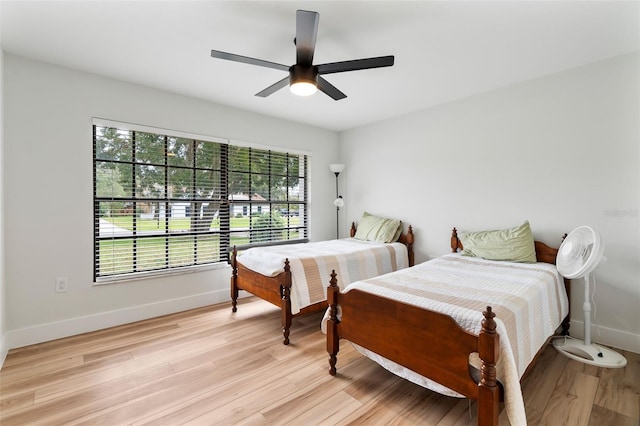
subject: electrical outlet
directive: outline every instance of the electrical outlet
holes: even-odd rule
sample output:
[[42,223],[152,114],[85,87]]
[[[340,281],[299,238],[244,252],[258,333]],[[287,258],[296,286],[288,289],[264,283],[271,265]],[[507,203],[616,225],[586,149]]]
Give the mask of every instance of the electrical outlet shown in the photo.
[[58,293],[67,292],[68,288],[68,278],[66,277],[57,277],[55,283],[55,291]]

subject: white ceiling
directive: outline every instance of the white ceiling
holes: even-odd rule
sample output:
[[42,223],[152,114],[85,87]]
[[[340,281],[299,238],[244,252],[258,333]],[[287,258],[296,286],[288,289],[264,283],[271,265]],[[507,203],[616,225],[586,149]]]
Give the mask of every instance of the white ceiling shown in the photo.
[[[256,1],[2,1],[0,5],[2,47],[5,52],[173,92],[268,115],[340,131],[399,115],[640,49],[640,2],[568,1],[433,2],[429,1]],[[210,50],[215,49],[289,65],[295,63],[295,12],[298,8],[321,13],[314,64],[395,54],[394,67],[326,75],[326,79],[348,95],[347,99],[335,101],[320,92],[309,98],[296,97],[285,88],[266,98],[254,97],[256,93],[287,75],[282,71],[210,58]]]

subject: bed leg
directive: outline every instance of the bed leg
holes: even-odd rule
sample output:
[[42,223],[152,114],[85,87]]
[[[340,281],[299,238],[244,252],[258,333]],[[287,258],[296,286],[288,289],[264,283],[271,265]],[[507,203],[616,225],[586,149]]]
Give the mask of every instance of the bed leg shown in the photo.
[[[337,373],[336,365],[337,363],[337,354],[339,350],[339,344],[337,339],[335,339],[335,332],[332,333],[333,328],[328,328],[327,334],[328,332],[327,340],[329,346],[329,342],[334,342],[332,349],[328,348],[329,354],[329,362],[330,366],[329,371],[330,375],[335,376]],[[332,321],[328,319],[327,327],[333,327]]]
[[237,312],[237,301],[238,293],[237,288],[232,288],[231,292],[232,304],[232,311],[233,313]]
[[233,249],[231,261],[232,271],[231,283],[230,287],[232,306],[232,312],[237,312],[237,304],[238,294],[237,279],[238,275],[237,260],[237,250],[235,245]]
[[290,287],[285,285],[281,285],[281,289],[282,303],[281,307],[283,339],[283,344],[287,346],[290,342],[289,337],[290,333],[290,329],[292,321],[291,312]]
[[282,303],[281,308],[283,335],[284,339],[283,344],[288,346],[289,342],[290,328],[292,323],[291,304],[290,296],[292,281],[291,277],[289,260],[286,258],[284,266],[285,278],[285,282],[280,285],[281,297]]
[[327,290],[328,302],[330,313],[329,319],[327,321],[327,351],[329,354],[329,361],[330,367],[329,371],[332,376],[336,376],[336,371],[337,355],[339,351],[339,338],[337,328],[339,321],[337,317],[337,299],[339,291],[339,287],[337,286],[337,282],[335,270],[332,270],[330,284]]
[[481,371],[481,379],[479,385],[478,414],[478,425],[498,425],[499,405],[499,389],[496,378],[496,364],[498,360],[499,348],[499,336],[496,332],[495,313],[492,312],[492,308],[488,306],[486,311],[483,312],[482,328],[478,340],[478,350],[480,358],[482,362]]

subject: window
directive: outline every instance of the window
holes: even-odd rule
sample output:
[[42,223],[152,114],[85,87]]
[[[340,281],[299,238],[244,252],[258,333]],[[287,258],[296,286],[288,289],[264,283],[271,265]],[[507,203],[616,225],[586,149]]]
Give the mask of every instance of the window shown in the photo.
[[308,241],[307,208],[307,155],[232,145],[222,140],[209,140],[178,133],[109,122],[105,124],[96,119],[93,126],[94,156],[94,281],[98,282],[163,271],[194,267],[228,261],[230,250],[234,245],[241,249],[257,245]]

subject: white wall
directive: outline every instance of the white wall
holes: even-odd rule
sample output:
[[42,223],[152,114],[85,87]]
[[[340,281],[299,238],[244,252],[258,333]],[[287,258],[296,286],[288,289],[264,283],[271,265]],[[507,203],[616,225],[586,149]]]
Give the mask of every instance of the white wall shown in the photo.
[[[4,134],[3,95],[4,57],[4,53],[0,47],[0,367],[3,364],[7,350],[5,335],[6,335],[6,306],[5,289],[4,246],[4,151]],[[1,21],[2,7],[0,2],[0,19]],[[2,45],[1,34],[0,36],[0,46]]]
[[[559,246],[563,234],[585,223],[598,229],[606,242],[607,263],[597,269],[595,297],[597,308],[595,322],[600,325],[600,335],[594,330],[592,340],[640,353],[640,86],[640,53],[619,57],[349,131],[341,134],[341,160],[348,165],[344,173],[346,213],[350,220],[357,219],[363,211],[400,218],[413,226],[416,234],[416,262],[448,252],[451,227],[456,226],[460,230],[479,230],[512,227],[529,219],[536,238],[554,246]],[[572,335],[583,336],[583,281],[573,283],[572,299]]]
[[[108,285],[96,286],[92,283],[93,242],[92,177],[92,117],[96,117],[311,152],[310,183],[311,202],[310,237],[314,241],[331,238],[334,233],[334,178],[327,165],[337,160],[338,136],[335,132],[267,117],[161,91],[33,61],[5,54],[4,71],[5,132],[4,139],[5,170],[5,267],[7,311],[6,324],[8,347],[15,347],[207,304],[229,300],[230,268]],[[69,277],[68,293],[54,293],[55,277]]]

